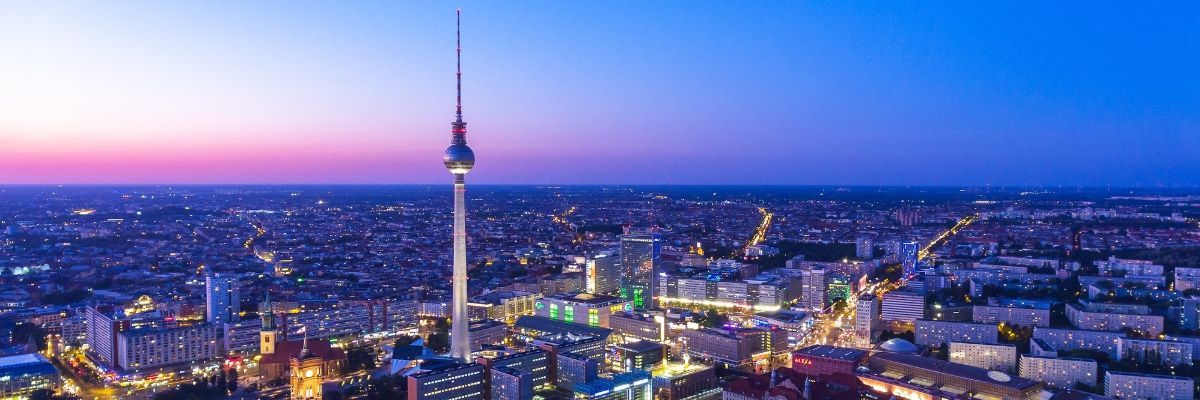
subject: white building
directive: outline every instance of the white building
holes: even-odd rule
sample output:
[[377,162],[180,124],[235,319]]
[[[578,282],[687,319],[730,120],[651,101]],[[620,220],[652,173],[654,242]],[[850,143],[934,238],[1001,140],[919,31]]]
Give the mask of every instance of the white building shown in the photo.
[[1042,340],[1058,351],[1079,350],[1091,350],[1103,352],[1115,358],[1117,354],[1118,340],[1126,335],[1119,332],[1095,331],[1071,329],[1036,327],[1034,331],[1033,338]]
[[1113,276],[1116,275],[1126,275],[1159,276],[1163,275],[1163,265],[1152,264],[1154,262],[1143,260],[1119,259],[1111,255],[1107,261],[1099,260],[1094,262],[1101,275]]
[[857,298],[856,307],[856,313],[854,331],[854,346],[863,349],[869,349],[874,338],[875,333],[881,324],[881,309],[879,300],[873,294],[865,294]]
[[817,266],[802,270],[801,275],[801,299],[800,306],[804,309],[812,313],[821,313],[826,307],[826,296],[827,292],[826,279],[826,271],[824,267]]
[[1200,268],[1196,267],[1176,267],[1174,275],[1175,276],[1173,289],[1176,291],[1182,292],[1189,289],[1200,288]]
[[907,291],[891,291],[883,295],[881,306],[881,319],[886,323],[897,325],[910,325],[919,319],[924,318],[925,304],[925,297],[923,294]]
[[1166,400],[1193,400],[1193,380],[1176,376],[1143,374],[1139,373],[1108,371],[1105,376],[1105,396],[1125,400],[1143,399]]
[[1050,309],[1015,307],[977,305],[973,307],[972,316],[974,322],[996,324],[1002,322],[1011,325],[1019,325],[1027,327],[1034,326],[1044,326],[1048,327],[1050,323]]
[[122,332],[118,334],[117,345],[117,364],[124,370],[134,370],[210,359],[218,356],[217,329],[211,324],[203,324],[190,327],[168,329],[164,328],[148,328]]
[[240,302],[238,278],[220,274],[210,274],[205,277],[206,295],[206,320],[217,327],[225,323],[238,321],[238,315],[240,311]]
[[1066,316],[1078,328],[1087,330],[1108,331],[1121,331],[1125,328],[1130,328],[1154,336],[1162,332],[1164,319],[1162,315],[1135,314],[1099,311],[1091,311],[1086,307],[1075,304],[1066,304]]
[[1017,368],[1017,351],[1015,345],[1005,344],[989,344],[960,342],[950,341],[949,346],[949,361],[985,369],[1011,373]]
[[1077,383],[1081,383],[1091,386],[1095,386],[1098,375],[1098,366],[1096,361],[1087,359],[1047,357],[1027,355],[1022,355],[1020,361],[1019,376],[1045,382],[1050,386],[1062,389],[1071,388]]
[[1117,359],[1129,358],[1142,362],[1157,362],[1163,365],[1191,365],[1193,361],[1193,345],[1187,342],[1159,340],[1124,338],[1118,338]]
[[915,344],[926,346],[939,346],[943,343],[956,341],[961,342],[992,344],[998,344],[998,326],[993,324],[980,324],[963,322],[939,321],[920,319],[915,322]]

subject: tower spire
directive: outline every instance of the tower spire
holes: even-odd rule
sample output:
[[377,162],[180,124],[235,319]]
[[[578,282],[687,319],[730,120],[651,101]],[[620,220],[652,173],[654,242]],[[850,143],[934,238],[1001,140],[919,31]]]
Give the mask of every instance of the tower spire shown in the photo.
[[466,123],[463,121],[462,108],[462,85],[461,54],[461,9],[457,9],[456,12],[456,117],[455,121],[452,125],[452,143],[457,144],[461,143],[465,144]]

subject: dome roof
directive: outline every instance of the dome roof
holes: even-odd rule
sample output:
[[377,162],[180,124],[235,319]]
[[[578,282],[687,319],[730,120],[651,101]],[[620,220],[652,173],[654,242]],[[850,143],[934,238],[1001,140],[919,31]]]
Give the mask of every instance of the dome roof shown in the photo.
[[900,353],[915,353],[919,350],[916,345],[903,339],[897,338],[893,338],[882,343],[878,346],[879,350]]
[[474,164],[475,160],[473,151],[464,143],[456,143],[448,147],[444,154],[443,160],[446,167],[451,173],[460,174],[464,174],[470,171]]

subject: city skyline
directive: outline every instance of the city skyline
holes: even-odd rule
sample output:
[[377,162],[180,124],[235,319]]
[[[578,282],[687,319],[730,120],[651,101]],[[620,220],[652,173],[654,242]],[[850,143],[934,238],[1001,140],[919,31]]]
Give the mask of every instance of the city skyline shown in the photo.
[[[480,133],[471,142],[488,154],[473,181],[482,184],[703,184],[1193,186],[1200,180],[1200,128],[1193,116],[1200,107],[1200,29],[1188,23],[1196,4],[1100,5],[932,5],[918,9],[883,2],[854,5],[584,5],[540,3],[507,7],[467,2],[463,11],[474,18],[469,37],[473,123]],[[17,39],[0,42],[0,82],[7,90],[0,103],[0,184],[442,183],[436,157],[445,140],[452,44],[444,36],[451,5],[369,3],[340,7],[303,2],[285,10],[267,5],[107,5],[11,3],[0,6],[0,35]]]

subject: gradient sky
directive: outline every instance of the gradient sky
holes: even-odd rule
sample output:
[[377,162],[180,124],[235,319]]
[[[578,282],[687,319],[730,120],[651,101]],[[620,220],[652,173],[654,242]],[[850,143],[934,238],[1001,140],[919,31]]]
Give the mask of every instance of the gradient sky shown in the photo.
[[0,1],[0,183],[450,183],[439,156],[448,143],[454,96],[454,8],[463,7],[465,113],[478,162],[468,181],[483,183],[852,184],[875,185],[1200,185],[1200,2],[891,1],[871,2],[448,2],[146,1],[114,2]]

